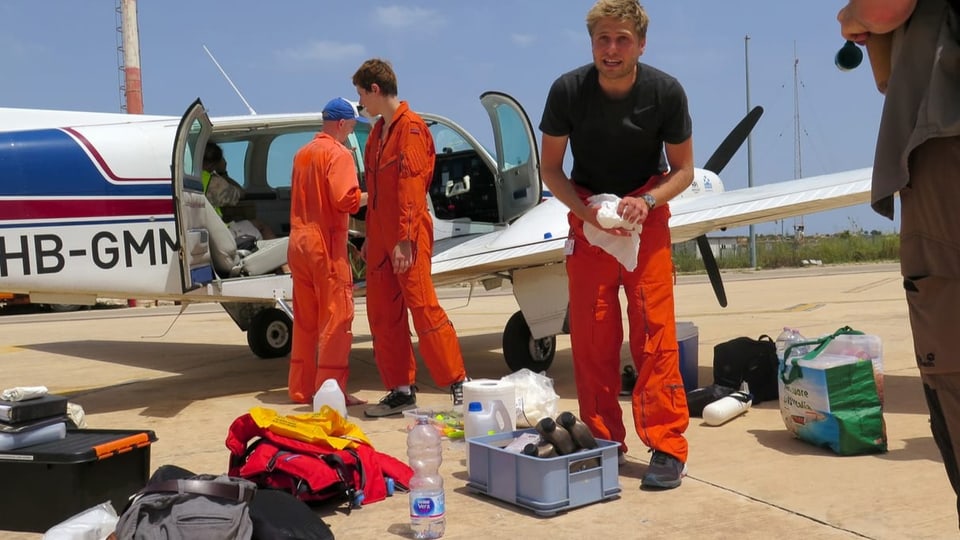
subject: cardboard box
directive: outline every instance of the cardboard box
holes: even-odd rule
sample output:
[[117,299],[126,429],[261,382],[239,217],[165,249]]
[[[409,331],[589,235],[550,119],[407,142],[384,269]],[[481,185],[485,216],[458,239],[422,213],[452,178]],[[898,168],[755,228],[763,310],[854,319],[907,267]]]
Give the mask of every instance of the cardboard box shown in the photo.
[[152,431],[98,430],[68,430],[64,439],[0,453],[0,476],[5,487],[0,492],[0,530],[43,532],[75,514],[109,500],[119,514],[125,506],[127,498],[145,485],[150,472],[150,445],[157,439]]
[[618,497],[621,490],[619,483],[618,442],[598,440],[598,448],[550,458],[538,458],[504,450],[505,446],[523,433],[537,433],[531,429],[468,439],[468,489],[529,509],[542,516],[550,516],[562,511],[607,499]]

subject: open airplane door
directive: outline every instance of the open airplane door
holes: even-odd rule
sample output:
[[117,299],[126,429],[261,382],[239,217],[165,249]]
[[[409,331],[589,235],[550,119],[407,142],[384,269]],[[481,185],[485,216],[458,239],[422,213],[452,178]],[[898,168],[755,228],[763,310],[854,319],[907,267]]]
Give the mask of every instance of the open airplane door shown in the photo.
[[176,133],[171,166],[175,221],[178,238],[182,285],[184,293],[212,280],[212,267],[207,246],[208,236],[204,222],[206,200],[202,180],[202,163],[206,144],[212,132],[212,125],[201,102],[198,98],[187,110],[181,120]]
[[539,175],[540,167],[540,159],[532,125],[522,106],[513,98],[507,94],[491,91],[480,95],[481,102],[491,119],[495,141],[498,172],[498,202],[501,222],[507,223],[541,202],[542,188]]

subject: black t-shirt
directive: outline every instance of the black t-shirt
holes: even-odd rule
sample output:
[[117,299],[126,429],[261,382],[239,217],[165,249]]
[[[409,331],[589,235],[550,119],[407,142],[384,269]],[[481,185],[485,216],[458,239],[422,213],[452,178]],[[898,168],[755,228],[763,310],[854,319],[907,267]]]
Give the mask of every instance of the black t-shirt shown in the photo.
[[623,196],[639,188],[652,176],[667,172],[667,166],[663,151],[663,143],[680,144],[692,135],[692,123],[684,90],[675,78],[646,64],[638,63],[638,74],[631,92],[623,99],[610,99],[600,88],[598,72],[593,64],[583,66],[562,75],[551,85],[539,129],[549,136],[568,136],[573,157],[572,181],[595,193],[610,193]]

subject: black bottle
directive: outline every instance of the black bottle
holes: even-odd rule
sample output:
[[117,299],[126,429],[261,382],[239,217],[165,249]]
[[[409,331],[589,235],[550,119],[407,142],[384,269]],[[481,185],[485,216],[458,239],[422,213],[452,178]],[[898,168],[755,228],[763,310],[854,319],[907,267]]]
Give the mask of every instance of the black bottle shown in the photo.
[[576,450],[575,444],[570,434],[564,427],[559,425],[551,417],[545,417],[538,422],[536,428],[539,433],[544,440],[552,444],[558,455],[564,455],[572,453]]
[[556,422],[567,430],[578,447],[586,450],[597,448],[598,445],[595,438],[587,426],[571,412],[567,411],[562,413],[557,417]]
[[548,458],[557,456],[556,450],[552,444],[542,440],[537,443],[528,443],[523,450],[523,454],[530,456],[541,458]]

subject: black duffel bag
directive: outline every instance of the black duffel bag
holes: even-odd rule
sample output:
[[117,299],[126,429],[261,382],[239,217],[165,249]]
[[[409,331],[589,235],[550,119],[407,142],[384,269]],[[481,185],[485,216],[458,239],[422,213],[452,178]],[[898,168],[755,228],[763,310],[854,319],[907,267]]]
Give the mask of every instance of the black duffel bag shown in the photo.
[[777,378],[778,374],[778,362],[775,343],[771,337],[765,334],[756,339],[745,337],[739,337],[729,341],[715,345],[713,367],[715,384],[730,388],[739,389],[743,382],[747,382],[755,404],[766,401],[779,399]]

